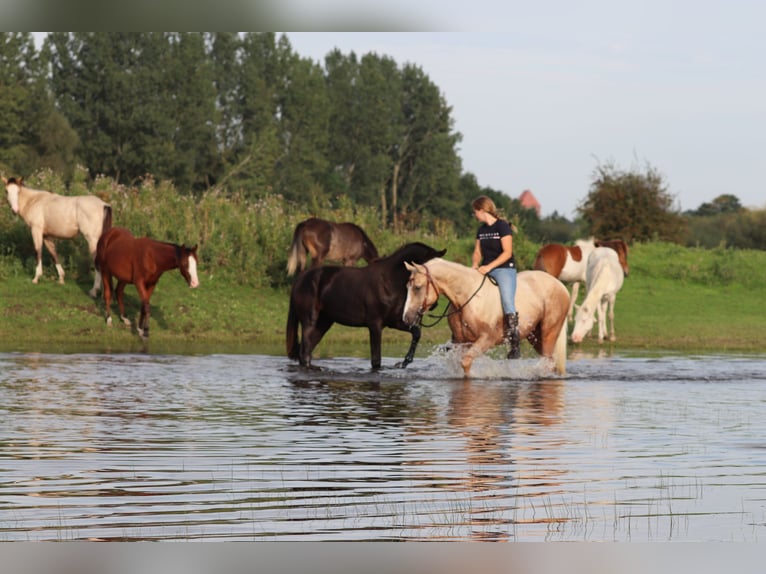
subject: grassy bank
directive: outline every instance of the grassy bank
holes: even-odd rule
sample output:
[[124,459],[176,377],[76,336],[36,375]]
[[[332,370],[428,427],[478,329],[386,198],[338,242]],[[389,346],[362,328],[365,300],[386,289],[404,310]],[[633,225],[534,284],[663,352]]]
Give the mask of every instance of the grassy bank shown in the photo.
[[[0,351],[67,352],[116,352],[148,350],[159,353],[251,352],[284,355],[284,328],[289,296],[288,286],[267,286],[253,287],[202,268],[200,289],[190,290],[177,271],[165,273],[151,301],[151,337],[147,349],[130,329],[117,323],[110,329],[104,325],[102,299],[94,300],[87,295],[92,280],[89,275],[78,275],[60,286],[55,280],[55,270],[49,265],[39,285],[31,284],[31,271],[17,256],[0,257]],[[688,249],[669,244],[653,243],[633,246],[630,256],[631,272],[617,298],[616,319],[618,342],[605,345],[610,349],[692,352],[766,352],[766,252]],[[317,349],[318,358],[335,354],[367,356],[367,331],[335,325]],[[419,352],[421,356],[450,338],[448,328],[445,322],[424,331]],[[395,357],[404,354],[410,335],[388,329],[384,331],[384,356]],[[138,314],[138,299],[132,285],[125,290],[129,317]],[[455,248],[451,258],[465,261],[465,246]],[[579,346],[589,351],[599,346],[592,339]],[[533,353],[525,342],[523,353]]]

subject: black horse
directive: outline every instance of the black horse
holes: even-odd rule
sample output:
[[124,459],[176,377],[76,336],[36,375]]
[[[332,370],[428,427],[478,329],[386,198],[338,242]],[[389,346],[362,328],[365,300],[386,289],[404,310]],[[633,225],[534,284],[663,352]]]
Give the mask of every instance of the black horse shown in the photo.
[[[441,257],[446,253],[446,249],[438,251],[427,245],[418,242],[406,244],[389,256],[374,261],[363,267],[324,266],[310,269],[299,275],[292,288],[286,330],[286,348],[288,357],[299,361],[302,366],[310,367],[312,352],[324,335],[334,323],[355,327],[367,327],[370,335],[371,364],[373,369],[381,368],[381,336],[383,328],[387,327],[410,332],[412,336],[410,348],[399,366],[404,367],[412,361],[421,335],[421,327],[407,325],[402,318],[403,308],[407,294],[406,285],[410,274],[405,267],[404,262],[424,263],[435,257]],[[301,323],[302,339],[299,344],[298,323]]]

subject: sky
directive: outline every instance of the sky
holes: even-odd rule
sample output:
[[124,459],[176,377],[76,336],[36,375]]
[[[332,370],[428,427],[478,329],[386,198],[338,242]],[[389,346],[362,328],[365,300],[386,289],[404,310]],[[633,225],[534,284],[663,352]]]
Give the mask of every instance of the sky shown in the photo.
[[[528,188],[541,202],[543,217],[556,212],[571,219],[589,191],[597,167],[611,165],[623,171],[660,172],[678,210],[694,209],[722,194],[736,194],[744,207],[766,208],[764,173],[766,166],[766,36],[761,29],[766,19],[766,3],[653,0],[625,3],[614,0],[575,2],[544,1],[497,3],[494,15],[480,9],[484,2],[479,0],[463,22],[456,14],[437,24],[442,28],[487,29],[479,32],[286,32],[295,52],[321,63],[333,48],[360,56],[370,52],[391,57],[400,64],[417,64],[440,89],[462,138],[458,151],[465,171],[475,174],[479,184],[517,197]],[[445,14],[459,3],[443,0]]]

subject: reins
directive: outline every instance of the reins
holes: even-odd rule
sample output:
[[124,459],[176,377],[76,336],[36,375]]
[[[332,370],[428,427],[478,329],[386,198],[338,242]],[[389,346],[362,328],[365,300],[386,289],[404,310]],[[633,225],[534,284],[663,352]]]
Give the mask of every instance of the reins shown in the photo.
[[[429,328],[435,326],[443,319],[452,315],[460,313],[482,288],[488,276],[485,273],[479,286],[467,300],[463,304],[451,311],[449,310],[453,303],[448,302],[440,316],[428,315],[432,318],[436,318],[434,322],[430,324],[424,324],[423,322],[424,312],[420,313],[421,319],[420,324],[422,327]],[[426,274],[428,283],[433,284],[434,288],[437,293],[437,302],[440,294],[434,282],[426,265],[424,263],[423,266],[426,270]],[[494,279],[490,277],[490,281],[494,282]],[[426,294],[426,301],[427,299],[427,292]]]

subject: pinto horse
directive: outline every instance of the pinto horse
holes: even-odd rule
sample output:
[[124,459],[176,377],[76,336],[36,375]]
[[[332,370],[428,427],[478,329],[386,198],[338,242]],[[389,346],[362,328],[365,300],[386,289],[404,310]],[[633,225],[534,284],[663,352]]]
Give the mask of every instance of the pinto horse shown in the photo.
[[112,276],[117,279],[116,296],[122,321],[127,325],[131,324],[125,314],[123,297],[125,286],[130,283],[135,285],[141,301],[141,310],[137,330],[140,337],[144,339],[149,337],[150,298],[162,274],[166,271],[177,268],[192,289],[199,285],[197,273],[197,245],[191,248],[148,238],[136,238],[125,228],[115,227],[107,231],[98,242],[96,257],[96,264],[101,273],[107,326],[112,324],[111,312]]
[[379,257],[377,249],[373,243],[361,227],[353,223],[336,223],[321,219],[312,217],[298,224],[294,231],[288,259],[287,268],[288,275],[292,275],[297,271],[303,271],[306,266],[307,252],[312,256],[311,268],[321,266],[324,260],[341,261],[347,266],[354,266],[359,259],[363,258],[369,263]]
[[[412,361],[422,332],[419,326],[405,323],[402,316],[409,274],[404,265],[406,261],[424,262],[446,254],[446,249],[436,250],[425,244],[417,242],[406,244],[389,256],[374,261],[365,267],[324,266],[310,269],[299,275],[292,288],[286,330],[286,348],[288,357],[299,361],[302,366],[311,367],[312,351],[334,323],[355,327],[367,327],[369,331],[372,369],[378,369],[381,365],[381,340],[382,330],[387,327],[410,332],[412,337],[409,349],[404,359],[398,366],[405,367]],[[302,337],[299,344],[298,329],[300,323]]]
[[628,277],[629,273],[628,257],[629,249],[625,241],[621,239],[615,239],[611,240],[596,240],[594,243],[596,247],[607,247],[613,249],[617,254],[620,265],[623,271],[624,277]]
[[545,271],[562,281],[568,283],[572,283],[572,289],[567,319],[572,320],[575,305],[578,297],[580,283],[586,282],[587,259],[596,247],[609,247],[617,253],[626,278],[629,271],[627,259],[628,255],[628,245],[621,239],[605,241],[592,239],[581,239],[576,241],[574,246],[568,246],[560,244],[546,244],[538,252],[533,267],[534,269]]
[[[503,312],[498,288],[477,270],[438,257],[424,264],[405,265],[411,274],[407,286],[407,296],[402,317],[405,323],[412,325],[419,324],[426,310],[435,304],[442,293],[454,309],[448,317],[453,343],[469,345],[462,355],[461,363],[465,376],[469,376],[474,359],[492,347],[504,343]],[[569,302],[569,293],[560,281],[545,272],[532,270],[518,272],[516,296],[520,337],[526,338],[540,355],[553,359],[554,370],[562,376],[566,371],[566,319]]]
[[[625,273],[616,251],[607,247],[598,247],[590,255],[587,263],[586,280],[586,295],[576,314],[574,327],[571,338],[574,343],[579,343],[592,328],[594,321],[594,315],[598,313],[598,342],[602,343],[608,333],[610,341],[616,341],[614,321],[614,309],[617,293],[622,287]],[[611,328],[607,332],[607,311]]]
[[[36,267],[33,283],[37,284],[42,274],[42,248],[44,243],[53,259],[58,275],[60,284],[64,284],[65,273],[63,267],[59,262],[54,239],[70,239],[81,233],[87,242],[91,261],[95,255],[99,237],[112,226],[112,207],[96,196],[63,196],[47,191],[30,189],[23,185],[23,178],[3,178],[7,194],[7,198],[13,212],[21,217],[30,228],[36,253]],[[101,277],[97,267],[93,287],[88,294],[95,298],[101,285]]]
[[568,246],[560,244],[546,244],[538,252],[532,269],[544,271],[564,282],[572,283],[572,290],[567,315],[570,321],[573,316],[573,310],[578,296],[580,283],[585,281],[585,273],[588,256],[596,247],[593,238],[587,240],[581,239],[576,241],[574,246]]

